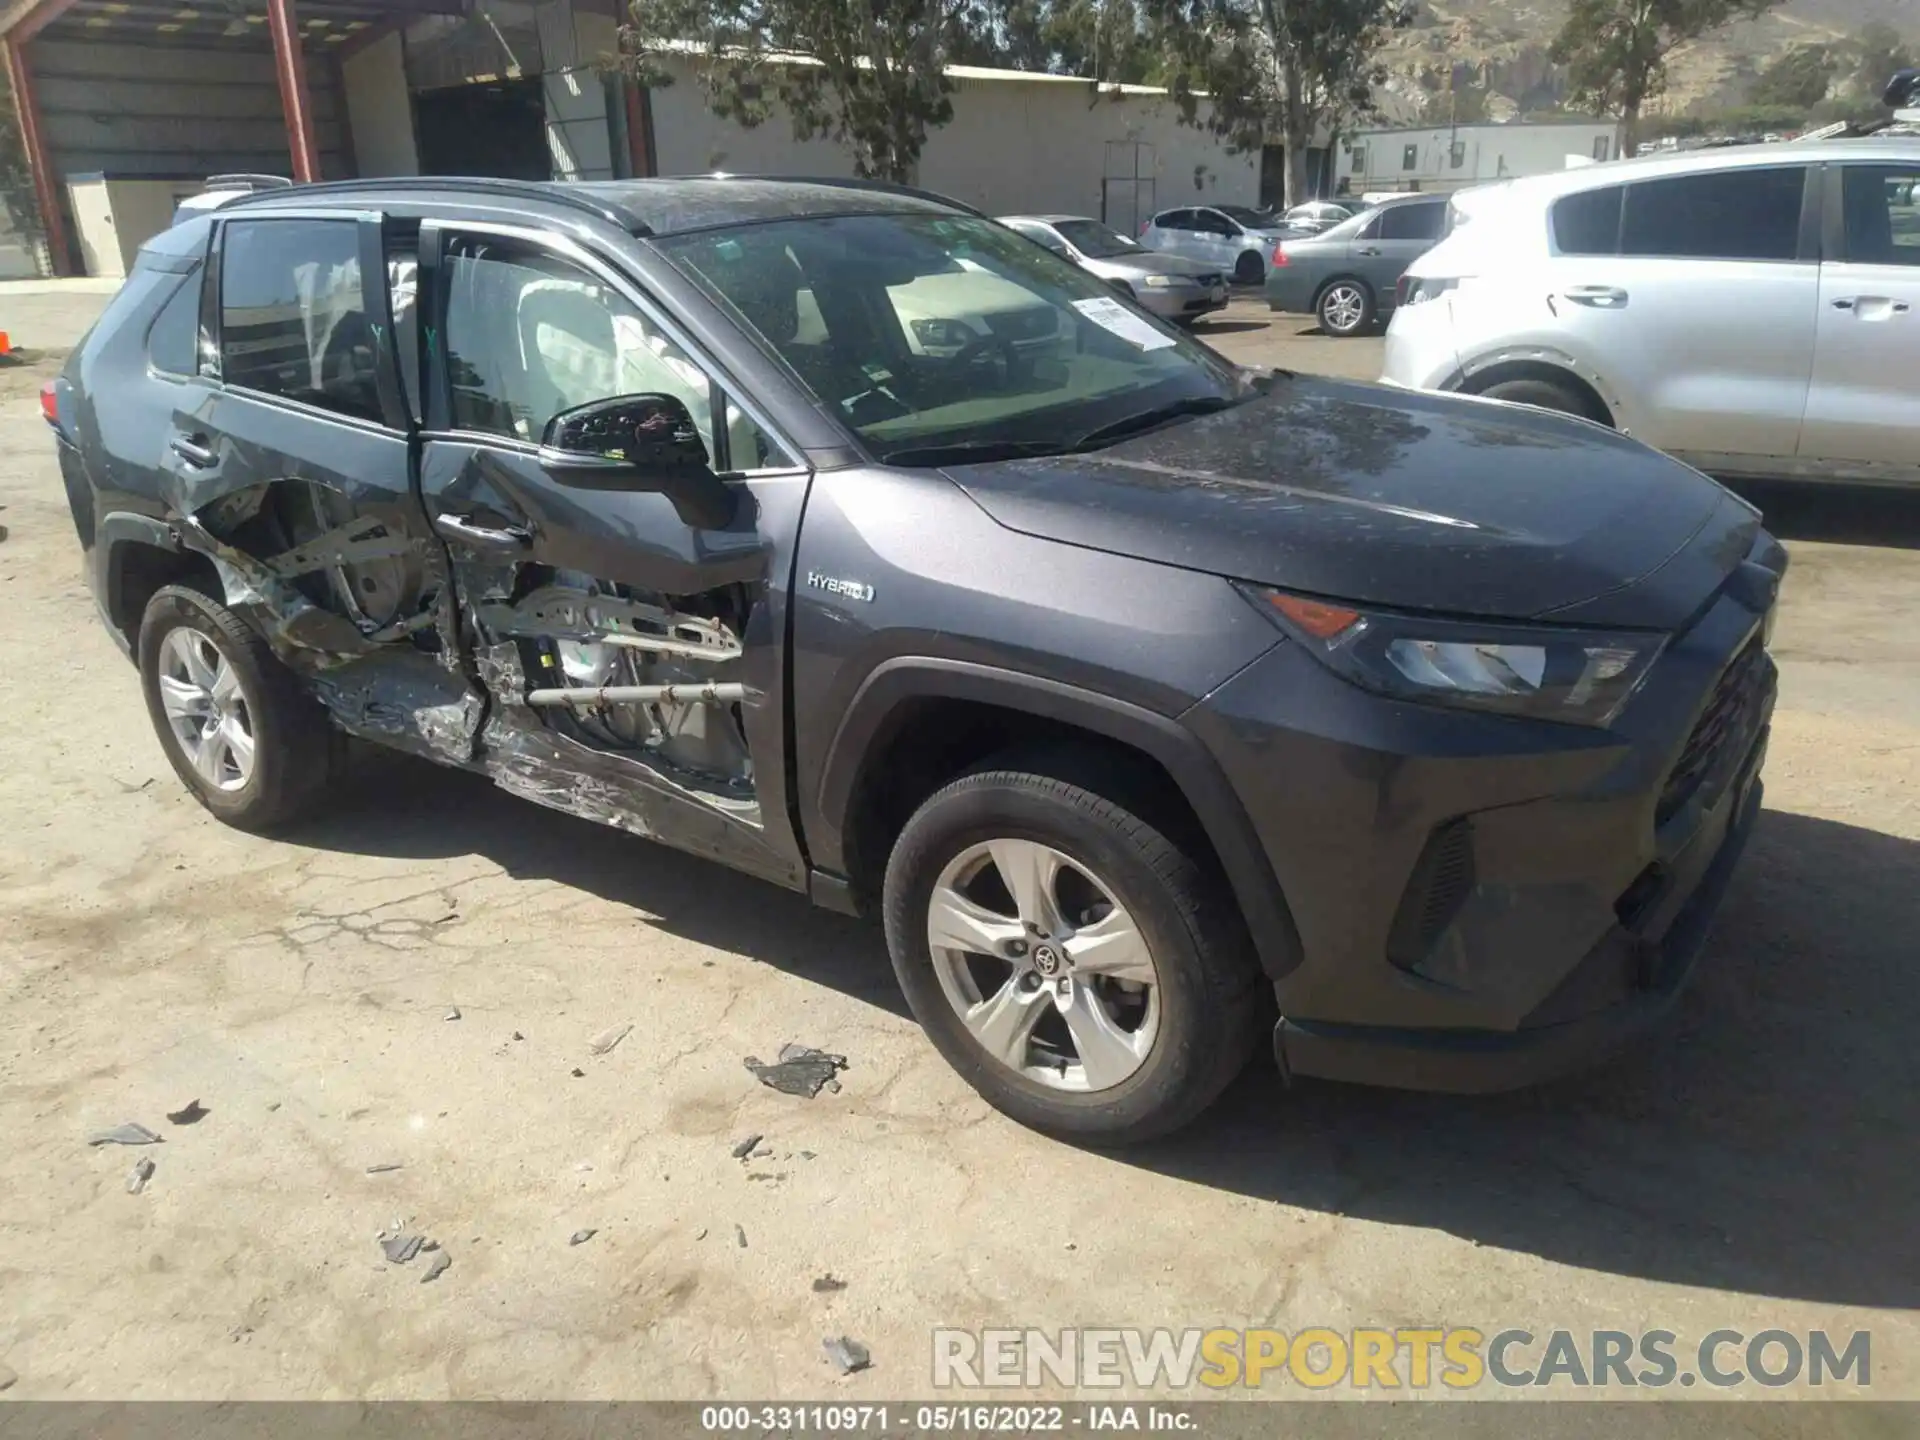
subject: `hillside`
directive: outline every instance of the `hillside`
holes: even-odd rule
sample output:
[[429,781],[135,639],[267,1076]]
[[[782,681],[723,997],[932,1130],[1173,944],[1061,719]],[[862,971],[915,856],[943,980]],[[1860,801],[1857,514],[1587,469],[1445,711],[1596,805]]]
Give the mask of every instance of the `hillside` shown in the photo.
[[[1485,89],[1489,118],[1507,118],[1516,112],[1555,108],[1563,98],[1563,83],[1546,54],[1566,14],[1567,0],[1422,0],[1414,27],[1395,37],[1386,59],[1393,76],[1381,109],[1393,120],[1412,120],[1446,106],[1444,94],[1451,68],[1457,63],[1469,64]],[[1670,63],[1670,89],[1654,110],[1677,113],[1696,107],[1741,104],[1750,79],[1766,62],[1797,44],[1841,42],[1854,39],[1867,24],[1882,23],[1920,40],[1920,0],[1788,0],[1759,20],[1735,24],[1675,53]]]

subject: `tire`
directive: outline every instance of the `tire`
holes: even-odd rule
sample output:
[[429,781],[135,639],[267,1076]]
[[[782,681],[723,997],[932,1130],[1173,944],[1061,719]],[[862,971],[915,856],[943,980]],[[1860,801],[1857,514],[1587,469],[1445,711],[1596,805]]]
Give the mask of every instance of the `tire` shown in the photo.
[[1233,283],[1243,286],[1250,286],[1260,284],[1266,279],[1266,264],[1262,255],[1255,251],[1246,251],[1241,254],[1236,262],[1233,273]]
[[[137,659],[148,711],[164,751],[183,784],[213,816],[239,829],[260,833],[289,825],[313,812],[337,768],[343,747],[322,710],[273,655],[263,639],[225,607],[198,590],[171,585],[158,591],[146,607],[138,638]],[[198,726],[203,732],[196,752],[182,733]],[[253,746],[249,758],[236,738],[236,727]],[[207,674],[223,674],[231,678],[204,685]],[[199,701],[187,692],[201,690]]]
[[1486,398],[1526,405],[1605,423],[1604,418],[1596,415],[1591,401],[1572,387],[1552,380],[1533,377],[1524,377],[1498,382],[1477,393]]
[[[1062,776],[1076,767],[1037,759],[1008,761],[958,779],[928,799],[905,825],[886,866],[883,909],[890,955],[907,1001],[937,1050],[984,1099],[1016,1121],[1053,1136],[1094,1145],[1128,1145],[1172,1132],[1198,1116],[1242,1070],[1266,1028],[1262,977],[1243,923],[1222,882],[1133,809]],[[1022,933],[997,857],[976,873],[969,858],[990,845],[996,855],[1049,854],[1065,865],[1050,889],[1058,912],[1079,929],[1054,949],[1034,932],[1001,948],[1027,947],[1024,960],[987,960],[988,948],[958,958],[929,935],[935,896],[955,894],[957,876],[974,875],[967,898],[979,901],[1000,930]],[[1118,926],[1106,939],[1141,941],[1151,984],[1092,973],[1086,938],[1101,926]],[[972,1004],[978,1026],[997,1001],[1002,1011],[1034,1016],[1009,1048],[1021,1057],[1021,1069],[995,1055],[963,1018],[961,1004]],[[1096,1036],[1118,1031],[1123,1044],[1094,1046],[1101,1073],[1091,1070],[1078,1038],[1090,1024]],[[1066,984],[1039,976],[1049,956],[1068,974]],[[1108,1019],[1104,1030],[1092,1021],[1096,1005]]]
[[1376,302],[1372,291],[1365,282],[1350,278],[1339,278],[1325,286],[1315,301],[1315,311],[1320,327],[1326,334],[1340,338],[1349,338],[1363,333],[1373,325],[1376,317]]

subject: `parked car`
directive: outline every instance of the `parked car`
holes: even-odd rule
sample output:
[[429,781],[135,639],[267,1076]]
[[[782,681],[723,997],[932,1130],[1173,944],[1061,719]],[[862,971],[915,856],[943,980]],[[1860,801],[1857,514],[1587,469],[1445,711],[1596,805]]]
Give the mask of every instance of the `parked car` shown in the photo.
[[[711,857],[837,910],[880,913],[896,977],[933,1043],[994,1106],[1041,1130],[1111,1144],[1169,1131],[1205,1108],[1267,1035],[1289,1072],[1422,1087],[1497,1089],[1578,1064],[1657,1018],[1683,985],[1756,810],[1775,676],[1763,642],[1784,557],[1751,508],[1693,470],[1597,426],[1515,407],[1236,367],[1078,268],[950,201],[877,184],[701,178],[560,185],[423,177],[251,194],[158,235],[43,400],[99,612],[136,666],[157,739],[182,783],[213,816],[248,831],[290,826],[329,797],[346,734],[487,776],[513,795]],[[909,343],[890,297],[928,276],[957,315],[993,313],[1017,286],[1073,341],[1018,373],[998,332],[937,355]]]
[[1912,187],[1920,175],[1920,137],[1889,136],[1676,154],[1517,180],[1484,197],[1470,191],[1456,200],[1465,222],[1411,268],[1387,341],[1383,379],[1408,388],[1463,391],[1560,410],[1622,430],[1715,474],[1920,483],[1914,416],[1920,403],[1920,216]]
[[1236,285],[1255,285],[1265,277],[1272,248],[1287,231],[1283,221],[1269,213],[1244,207],[1214,206],[1170,209],[1155,214],[1142,229],[1140,240],[1145,248],[1177,255],[1223,270]]
[[1154,314],[1185,324],[1226,306],[1228,299],[1227,277],[1219,267],[1148,249],[1093,219],[1067,216],[1007,216],[1001,223],[1102,279]]
[[1392,313],[1398,280],[1407,266],[1439,240],[1446,223],[1447,199],[1441,196],[1421,195],[1393,199],[1313,236],[1281,239],[1274,252],[1264,291],[1271,310],[1315,315],[1326,334],[1342,337],[1358,336]]
[[1315,234],[1352,217],[1358,211],[1358,204],[1348,205],[1330,201],[1311,201],[1291,208],[1285,212],[1282,221],[1284,228],[1295,235]]

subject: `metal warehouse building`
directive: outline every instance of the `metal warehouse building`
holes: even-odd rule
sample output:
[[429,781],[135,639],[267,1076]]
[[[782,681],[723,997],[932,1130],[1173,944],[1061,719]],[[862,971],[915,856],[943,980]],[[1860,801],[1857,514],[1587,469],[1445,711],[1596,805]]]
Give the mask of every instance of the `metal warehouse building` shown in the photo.
[[[15,0],[0,15],[0,33],[54,273],[116,275],[209,174],[252,172],[315,179],[417,174],[486,174],[535,179],[593,179],[713,171],[849,174],[849,157],[830,142],[796,142],[784,116],[748,132],[710,113],[690,67],[675,84],[649,91],[606,69],[617,42],[618,0]],[[1182,203],[1252,203],[1277,190],[1281,152],[1232,156],[1206,132],[1182,125],[1164,90],[1018,72],[954,67],[954,121],[929,136],[919,182],[994,213],[1063,212],[1095,216],[1129,232],[1156,209]]]

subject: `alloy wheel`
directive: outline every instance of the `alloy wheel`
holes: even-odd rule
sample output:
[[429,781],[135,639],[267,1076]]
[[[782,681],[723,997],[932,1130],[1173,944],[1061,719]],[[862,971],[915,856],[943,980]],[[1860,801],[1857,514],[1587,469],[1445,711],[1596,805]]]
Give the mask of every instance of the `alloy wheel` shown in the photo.
[[1347,334],[1358,328],[1365,314],[1365,297],[1356,285],[1342,283],[1332,287],[1322,299],[1321,316],[1328,329],[1340,334]]
[[1065,1090],[1096,1093],[1122,1084],[1144,1065],[1158,1032],[1161,1011],[1158,976],[1146,937],[1106,884],[1082,863],[1040,842],[1006,837],[970,845],[947,864],[933,887],[926,932],[941,990],[974,1040],[995,1062],[1039,1083]]
[[182,625],[168,632],[161,643],[158,685],[162,706],[175,741],[199,777],[215,789],[234,792],[245,787],[253,776],[256,751],[251,712],[234,667],[214,642],[200,631]]

